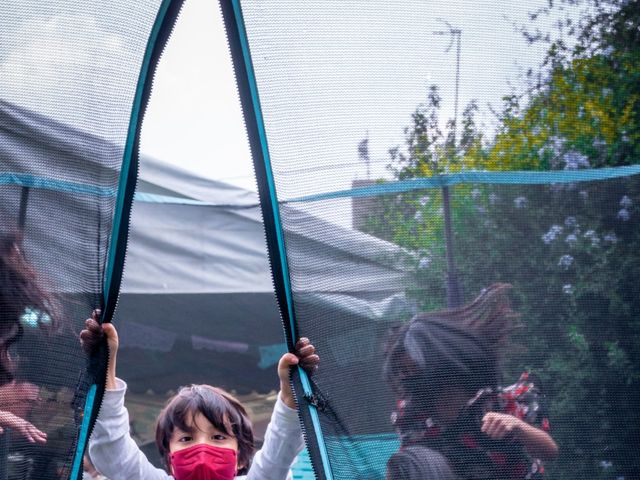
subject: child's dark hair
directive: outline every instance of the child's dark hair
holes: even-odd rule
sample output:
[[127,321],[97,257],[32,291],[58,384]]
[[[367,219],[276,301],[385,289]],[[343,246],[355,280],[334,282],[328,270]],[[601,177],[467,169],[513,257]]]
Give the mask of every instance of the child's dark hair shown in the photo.
[[22,236],[18,230],[12,233],[0,233],[0,386],[12,382],[14,375],[15,366],[9,354],[9,350],[12,344],[19,340],[23,333],[23,327],[19,321],[27,308],[33,309],[39,313],[39,321],[46,316],[48,322],[39,324],[39,326],[53,331],[59,326],[59,303],[54,295],[46,291],[42,286],[38,273],[25,257],[22,247]]
[[494,355],[500,358],[509,336],[517,326],[515,320],[519,317],[512,309],[508,294],[512,287],[509,283],[495,283],[484,289],[480,293],[473,301],[459,308],[443,310],[434,312],[419,314],[415,317],[423,320],[430,319],[439,319],[472,331],[483,339]]
[[495,284],[482,291],[476,299],[461,308],[418,314],[409,322],[399,327],[387,344],[384,376],[396,394],[402,398],[418,394],[426,401],[429,394],[436,395],[441,387],[454,385],[463,388],[470,395],[475,394],[479,389],[496,386],[499,381],[499,368],[503,351],[508,337],[514,328],[516,315],[511,308],[507,294],[511,286],[507,284]]
[[238,445],[238,462],[240,466],[238,474],[246,474],[255,450],[252,424],[245,409],[240,402],[224,390],[208,385],[193,385],[183,388],[173,397],[169,401],[159,415],[156,428],[156,442],[160,455],[168,469],[170,462],[170,454],[169,445],[172,433],[177,428],[186,431],[190,431],[189,424],[193,425],[197,414],[201,413],[218,430],[236,438]]

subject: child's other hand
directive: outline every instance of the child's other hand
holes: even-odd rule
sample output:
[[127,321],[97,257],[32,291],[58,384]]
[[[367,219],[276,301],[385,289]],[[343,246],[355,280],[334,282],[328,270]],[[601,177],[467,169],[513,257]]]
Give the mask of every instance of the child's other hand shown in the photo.
[[494,439],[499,439],[511,437],[521,443],[525,448],[528,454],[533,457],[545,461],[554,459],[558,453],[558,447],[554,440],[547,432],[511,415],[494,412],[489,412],[483,417],[481,430],[490,437]]
[[109,323],[104,323],[101,325],[98,321],[100,314],[100,310],[94,310],[91,317],[85,321],[85,329],[81,331],[80,336],[81,343],[85,351],[89,355],[94,352],[104,337],[106,337],[109,353],[109,363],[107,371],[107,380],[106,387],[108,391],[117,388],[116,383],[116,359],[119,343],[117,331],[113,324]]
[[92,312],[91,317],[85,320],[85,329],[82,330],[80,334],[80,342],[86,354],[91,355],[99,345],[104,335],[101,327],[98,321],[101,313],[100,310],[97,309]]
[[481,431],[493,439],[502,439],[511,435],[518,433],[523,423],[523,421],[513,415],[495,412],[489,412],[483,416]]
[[296,353],[300,366],[309,374],[313,374],[318,368],[320,359],[316,352],[314,345],[312,345],[308,338],[302,337],[297,342],[295,347],[296,349]]
[[82,330],[80,334],[80,340],[84,350],[87,354],[91,354],[98,346],[104,337],[106,337],[110,354],[113,355],[117,352],[119,344],[117,331],[111,323],[105,323],[101,325],[99,322],[100,310],[94,310],[90,318],[85,321],[85,329]]
[[0,410],[9,412],[19,417],[26,418],[32,410],[34,406],[39,399],[39,394],[40,388],[33,383],[13,380],[10,383],[0,386]]
[[47,440],[47,434],[41,431],[28,421],[8,411],[0,411],[0,433],[4,432],[4,428],[9,428],[18,433],[25,438],[31,443],[45,444]]
[[317,370],[320,359],[316,353],[315,348],[308,339],[303,337],[296,344],[296,354],[291,353],[287,353],[281,357],[278,366],[278,374],[280,381],[280,394],[284,403],[291,408],[296,408],[296,405],[290,383],[289,376],[289,371],[291,366],[300,365],[307,373],[311,374]]

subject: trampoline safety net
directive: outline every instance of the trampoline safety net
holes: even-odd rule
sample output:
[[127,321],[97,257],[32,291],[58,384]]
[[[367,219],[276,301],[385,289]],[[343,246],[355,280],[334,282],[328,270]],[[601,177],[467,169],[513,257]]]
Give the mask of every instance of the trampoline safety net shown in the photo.
[[[220,0],[255,164],[277,295],[290,349],[299,336],[310,337],[323,361],[312,377],[295,370],[293,377],[309,455],[318,479],[640,479],[640,228],[640,5],[637,0],[538,0],[527,2],[416,1],[298,2],[287,0]],[[85,355],[77,334],[94,307],[110,322],[116,303],[134,183],[140,127],[155,65],[182,3],[178,1],[99,2],[3,0],[0,9],[0,479],[79,478],[83,453],[100,401],[106,354]],[[322,256],[318,241],[335,249],[331,259]]]
[[[640,166],[640,4],[636,1],[483,2],[451,1],[366,2],[230,1],[225,15],[256,166],[277,289],[290,343],[300,336],[310,337],[321,357],[321,367],[312,377],[297,372],[294,379],[311,459],[318,478],[351,479],[640,478],[640,322]],[[343,264],[318,256],[314,244],[300,234],[314,228],[313,236],[341,249],[356,267],[345,273]]]
[[114,258],[117,243],[111,233],[123,217],[119,184],[137,151],[134,145],[142,95],[140,81],[150,60],[147,43],[156,36],[162,1],[127,2],[27,1],[6,0],[0,6],[0,479],[75,479],[82,475],[82,458],[92,417],[97,413],[105,372],[106,350],[89,358],[80,346],[79,333],[93,309],[101,308],[105,321],[110,319],[117,296],[104,294],[116,284],[118,262]]

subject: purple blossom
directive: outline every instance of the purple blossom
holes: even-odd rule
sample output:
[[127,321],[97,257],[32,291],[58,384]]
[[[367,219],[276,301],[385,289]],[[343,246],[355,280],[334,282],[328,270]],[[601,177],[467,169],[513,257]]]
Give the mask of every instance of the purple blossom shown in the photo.
[[575,151],[569,151],[563,155],[563,160],[565,164],[564,169],[567,170],[576,170],[580,168],[589,168],[590,164],[587,156]]
[[630,219],[630,214],[629,212],[625,207],[618,211],[617,218],[621,220],[626,222],[627,221]]
[[414,216],[414,220],[417,222],[421,222],[423,220],[423,216],[422,212],[418,210],[415,214]]
[[478,189],[476,188],[470,192],[471,194],[472,199],[477,200],[479,197],[481,193],[482,192]]
[[559,266],[563,267],[566,271],[573,263],[574,259],[571,255],[566,254],[559,258],[558,266]]
[[632,202],[631,198],[626,195],[624,195],[621,199],[619,203],[621,207],[626,208],[630,208],[633,204],[633,200]]
[[594,230],[587,230],[589,231],[585,232],[584,237],[590,240],[593,247],[598,246],[600,242],[600,239]]
[[551,226],[548,232],[541,237],[543,241],[545,244],[549,244],[553,242],[563,230],[563,227],[562,227],[558,225],[555,225]]
[[553,136],[549,138],[549,139],[551,143],[550,148],[552,149],[554,156],[559,156],[564,147],[565,141],[562,137]]
[[493,193],[492,192],[489,196],[489,201],[491,205],[495,205],[499,199],[499,197],[497,194]]
[[572,216],[567,216],[569,217],[566,217],[564,222],[565,224],[565,226],[570,227],[568,228],[574,227],[577,225],[577,221],[576,217]]
[[570,284],[565,284],[562,289],[564,294],[566,294],[570,295],[574,293],[574,287]]
[[602,50],[602,54],[606,57],[608,57],[612,55],[615,51],[614,47],[612,46],[608,46]]
[[571,234],[566,237],[565,242],[571,246],[574,246],[577,242],[577,237],[575,234]]
[[618,240],[616,234],[612,232],[604,236],[604,241],[607,243],[615,244]]
[[426,196],[421,197],[419,201],[419,202],[421,206],[425,206],[430,201],[430,197],[428,195],[424,195]]

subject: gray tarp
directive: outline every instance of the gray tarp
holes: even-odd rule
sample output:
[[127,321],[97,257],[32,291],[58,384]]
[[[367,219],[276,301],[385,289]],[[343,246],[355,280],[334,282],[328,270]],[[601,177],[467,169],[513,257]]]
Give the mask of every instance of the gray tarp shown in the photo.
[[[137,197],[133,211],[123,285],[115,320],[121,334],[120,373],[129,380],[132,390],[165,392],[187,382],[209,382],[240,391],[274,389],[274,375],[270,370],[282,350],[284,337],[273,293],[257,193],[207,179],[142,155]],[[66,221],[85,228],[99,228],[108,235],[110,225],[95,225],[99,206],[91,201],[94,196],[114,194],[99,187],[115,173],[86,155],[88,144],[112,153],[115,147],[105,140],[2,101],[0,105],[0,152],[7,172],[12,162],[35,156],[48,159],[49,170],[39,172],[35,163],[30,173],[31,179],[45,179],[44,187],[31,187],[26,212],[27,247],[36,266],[42,256],[67,266],[60,271],[72,272],[78,249],[71,243],[59,243],[55,234],[56,221],[51,212],[64,212]],[[306,270],[305,282],[292,288],[309,295],[300,308],[313,308],[343,324],[345,334],[349,333],[349,320],[356,309],[373,320],[386,318],[390,304],[396,312],[399,299],[390,302],[389,297],[402,290],[402,280],[407,274],[397,261],[403,254],[396,246],[354,230],[331,224],[290,204],[281,206],[285,215],[295,219],[286,235],[288,242],[304,243],[307,256],[298,260],[297,268]],[[23,187],[5,176],[4,196],[5,212],[15,212],[15,218],[2,220],[17,223]],[[47,191],[69,188],[83,188],[84,196],[70,195],[70,203],[47,208]],[[68,275],[76,281],[71,284],[63,278],[50,278],[52,285],[70,295],[83,292],[82,275]],[[74,185],[55,183],[58,169]],[[341,235],[326,235],[327,230],[342,229]],[[28,236],[30,228],[44,234]],[[343,277],[343,272],[349,272],[349,280]]]
[[[257,194],[219,182],[205,179],[150,158],[142,157],[137,200],[134,205],[122,296],[116,315],[123,339],[122,360],[127,360],[126,374],[134,389],[163,391],[185,382],[211,382],[241,391],[252,390],[264,391],[275,387],[273,372],[260,373],[261,369],[272,368],[283,349],[283,332],[273,293]],[[355,300],[363,304],[362,312],[374,320],[398,309],[403,300],[394,297],[407,273],[394,263],[402,253],[397,247],[365,234],[329,223],[286,204],[287,214],[298,217],[295,230],[288,233],[288,240],[308,244],[309,256],[300,261],[309,273],[305,284],[293,286],[299,291],[308,292],[310,304],[337,318],[344,312],[347,320]],[[322,233],[330,228],[341,228],[347,233],[340,244],[330,244]],[[356,282],[346,282],[335,275],[361,270]],[[397,282],[388,282],[390,271]],[[238,377],[238,370],[247,373]],[[376,275],[373,264],[381,275]]]

